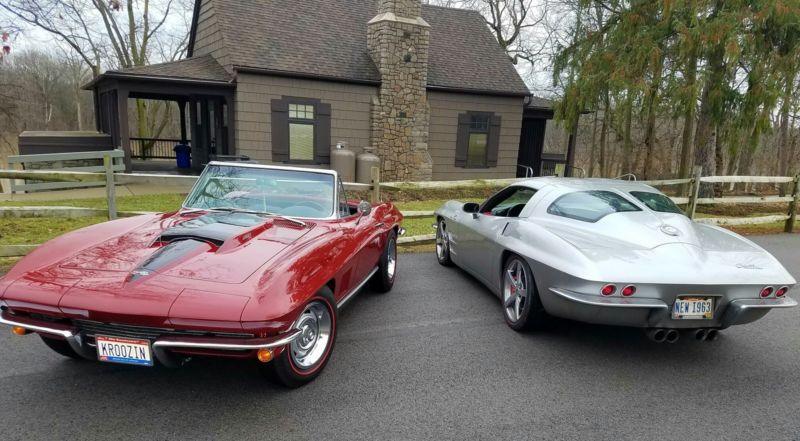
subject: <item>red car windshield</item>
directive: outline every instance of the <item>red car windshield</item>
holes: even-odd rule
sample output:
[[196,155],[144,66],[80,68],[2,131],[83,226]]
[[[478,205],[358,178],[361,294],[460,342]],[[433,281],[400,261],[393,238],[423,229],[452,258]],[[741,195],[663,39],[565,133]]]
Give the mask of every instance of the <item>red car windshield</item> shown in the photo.
[[274,214],[293,217],[317,219],[328,218],[334,215],[335,175],[327,173],[318,173],[311,171],[276,169],[247,166],[209,165],[203,173],[184,203],[184,208],[190,209],[227,210],[238,210]]

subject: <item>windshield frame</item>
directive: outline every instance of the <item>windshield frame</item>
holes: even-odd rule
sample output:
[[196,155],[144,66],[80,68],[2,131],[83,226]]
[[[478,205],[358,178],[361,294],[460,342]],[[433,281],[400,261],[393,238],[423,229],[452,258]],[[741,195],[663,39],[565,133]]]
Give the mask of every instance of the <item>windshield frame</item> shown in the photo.
[[[337,209],[339,188],[337,184],[338,180],[338,173],[334,170],[296,167],[279,166],[234,162],[229,162],[211,161],[206,166],[193,185],[186,197],[181,204],[181,210],[215,211],[214,208],[199,209],[187,206],[190,196],[192,195],[212,166],[219,166],[271,170],[301,172],[331,175],[334,181],[334,187],[332,203],[332,212],[329,216],[320,218],[314,217],[290,216],[295,219],[318,220],[334,220],[339,218]],[[279,216],[284,216],[279,213],[262,213],[265,215],[273,214]]]

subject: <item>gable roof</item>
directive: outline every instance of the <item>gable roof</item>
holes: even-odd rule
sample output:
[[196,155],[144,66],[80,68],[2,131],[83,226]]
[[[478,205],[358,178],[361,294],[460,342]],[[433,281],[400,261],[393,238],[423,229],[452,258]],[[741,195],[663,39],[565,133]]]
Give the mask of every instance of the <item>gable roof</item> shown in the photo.
[[[201,4],[211,2],[226,51],[226,60],[234,69],[263,71],[265,73],[323,78],[346,81],[380,84],[380,74],[370,57],[367,45],[367,22],[377,14],[377,1],[361,0],[336,0],[289,2],[280,0],[197,0],[189,51],[191,57]],[[429,88],[512,95],[528,95],[529,91],[519,76],[510,60],[491,34],[479,12],[423,5],[422,16],[431,26]]]
[[130,68],[118,71],[109,71],[106,73],[121,73],[140,76],[167,77],[178,78],[190,80],[198,80],[228,82],[232,80],[232,75],[227,72],[211,55],[205,55],[177,61],[162,63]]

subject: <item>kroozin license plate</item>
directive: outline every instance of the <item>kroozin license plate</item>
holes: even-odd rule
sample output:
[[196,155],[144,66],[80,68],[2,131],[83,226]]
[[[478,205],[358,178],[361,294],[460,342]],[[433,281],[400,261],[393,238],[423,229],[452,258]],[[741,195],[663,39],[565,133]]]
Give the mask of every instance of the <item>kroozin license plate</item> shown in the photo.
[[153,360],[151,352],[150,341],[134,339],[104,336],[95,336],[98,358],[101,361],[106,362],[146,366],[153,366]]
[[672,319],[699,319],[704,320],[713,319],[713,297],[679,297],[675,302],[672,313]]

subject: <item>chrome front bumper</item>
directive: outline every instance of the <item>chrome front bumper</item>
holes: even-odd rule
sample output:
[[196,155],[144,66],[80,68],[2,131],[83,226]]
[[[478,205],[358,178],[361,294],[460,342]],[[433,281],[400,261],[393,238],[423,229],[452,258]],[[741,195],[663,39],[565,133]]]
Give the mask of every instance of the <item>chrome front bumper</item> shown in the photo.
[[771,309],[796,307],[798,302],[788,297],[761,299],[739,299],[731,300],[719,310],[713,320],[704,321],[688,320],[673,320],[671,316],[671,305],[660,299],[627,297],[602,297],[597,295],[580,293],[558,288],[549,289],[559,303],[559,317],[600,324],[643,327],[683,328],[710,327],[724,328],[753,322],[765,316]]
[[[169,349],[184,349],[230,351],[247,351],[278,348],[290,343],[300,335],[301,331],[296,328],[274,337],[245,339],[181,336],[171,336],[167,335],[156,339],[152,343],[153,354],[160,363],[168,367],[176,367],[182,363],[169,353]],[[85,358],[96,361],[97,356],[94,348],[87,343],[86,336],[76,328],[65,324],[53,323],[26,317],[16,317],[4,310],[0,315],[0,324],[11,326],[20,327],[32,332],[60,337],[66,340],[72,349]]]

